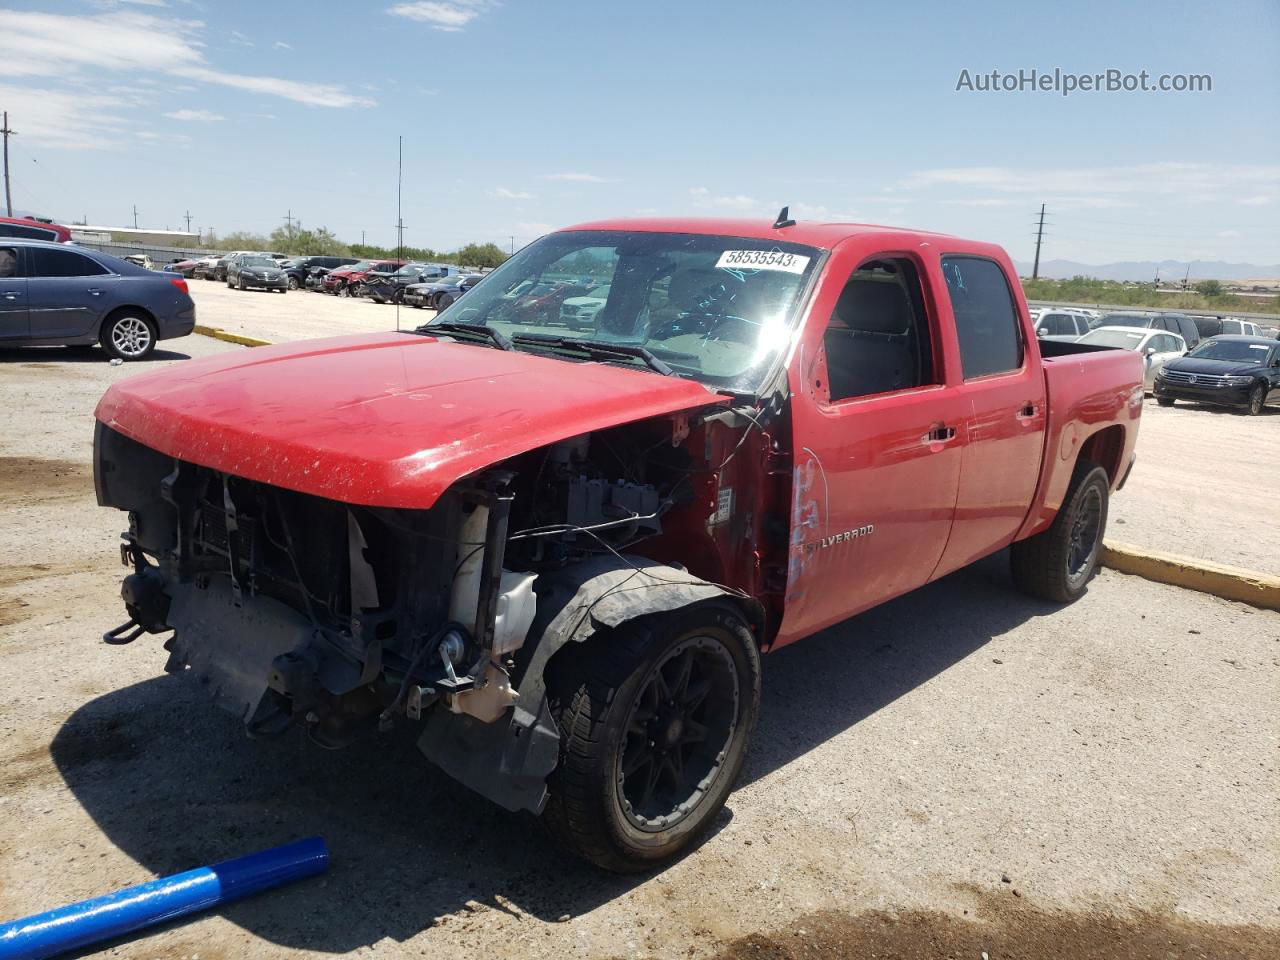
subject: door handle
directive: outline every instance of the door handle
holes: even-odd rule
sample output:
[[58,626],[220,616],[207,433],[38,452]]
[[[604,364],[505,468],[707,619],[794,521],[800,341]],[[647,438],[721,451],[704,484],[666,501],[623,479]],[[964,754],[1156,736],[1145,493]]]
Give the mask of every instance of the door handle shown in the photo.
[[938,443],[950,441],[956,436],[956,431],[954,427],[943,425],[937,425],[929,430],[929,432],[922,438],[922,442],[927,444],[932,443]]
[[17,299],[21,294],[17,291],[4,291],[2,295],[3,295],[4,299],[12,301]]
[[1016,415],[1018,419],[1028,420],[1035,417],[1038,411],[1036,404],[1032,402],[1028,402],[1020,408]]
[[89,288],[87,292],[93,296],[100,296],[102,292],[100,288]]

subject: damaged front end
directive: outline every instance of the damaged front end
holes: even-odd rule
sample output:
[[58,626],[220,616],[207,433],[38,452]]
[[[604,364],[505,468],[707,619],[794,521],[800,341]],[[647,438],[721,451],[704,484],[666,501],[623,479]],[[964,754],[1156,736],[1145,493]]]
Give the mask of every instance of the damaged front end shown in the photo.
[[[724,590],[672,566],[649,583],[645,604],[638,601],[637,561],[620,553],[640,541],[663,542],[663,517],[673,512],[702,518],[700,534],[710,544],[729,530],[713,513],[719,499],[688,450],[689,423],[683,416],[576,438],[523,454],[454,483],[429,509],[377,507],[344,503],[248,479],[167,456],[99,421],[95,436],[95,480],[99,503],[129,512],[120,555],[132,569],[121,586],[130,621],[103,637],[114,644],[169,630],[167,671],[188,671],[255,736],[275,735],[299,725],[324,747],[339,747],[403,719],[423,723],[419,744],[425,755],[451,775],[508,809],[542,810],[548,776],[558,759],[559,736],[542,683],[548,659],[569,639],[582,639],[597,625],[722,594]],[[703,459],[723,458],[742,433],[712,423],[721,435],[711,444],[699,427]],[[585,612],[571,606],[585,594],[594,598]],[[552,632],[555,642],[525,643]]]

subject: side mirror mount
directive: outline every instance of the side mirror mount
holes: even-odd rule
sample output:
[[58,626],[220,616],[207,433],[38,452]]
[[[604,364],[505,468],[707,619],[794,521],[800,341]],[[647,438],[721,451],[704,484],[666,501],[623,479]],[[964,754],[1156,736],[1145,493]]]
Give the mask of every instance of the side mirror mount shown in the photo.
[[1150,345],[1145,348],[1145,353],[1148,357],[1152,356],[1157,352],[1155,347]]
[[1048,335],[1048,328],[1041,328],[1037,330],[1037,337],[1044,337]]

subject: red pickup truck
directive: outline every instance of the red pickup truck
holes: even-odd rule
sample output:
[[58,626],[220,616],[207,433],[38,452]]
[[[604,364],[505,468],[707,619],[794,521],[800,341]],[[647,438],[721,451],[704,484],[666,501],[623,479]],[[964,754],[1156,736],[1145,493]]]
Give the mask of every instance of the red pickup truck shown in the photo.
[[[601,222],[555,232],[530,245],[418,330],[303,342],[196,360],[114,384],[96,408],[95,477],[99,503],[130,512],[121,557],[132,569],[121,589],[131,620],[103,638],[113,643],[170,630],[168,670],[190,672],[259,736],[301,727],[327,747],[350,742],[403,722],[420,727],[419,748],[444,771],[506,808],[540,813],[569,848],[610,870],[640,870],[674,856],[708,827],[739,774],[760,703],[761,656],[1009,546],[1015,584],[1037,596],[1064,603],[1081,596],[1097,562],[1110,498],[1131,469],[1143,395],[1141,358],[1131,352],[1037,340],[1013,267],[1001,248],[932,233],[862,225],[773,222],[654,219]],[[521,290],[545,281],[608,286],[590,328],[572,331],[519,309]]]

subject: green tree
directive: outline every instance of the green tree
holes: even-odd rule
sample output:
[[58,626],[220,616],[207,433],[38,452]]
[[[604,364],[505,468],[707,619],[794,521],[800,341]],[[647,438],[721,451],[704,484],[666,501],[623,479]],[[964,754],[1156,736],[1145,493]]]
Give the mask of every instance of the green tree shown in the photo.
[[1222,295],[1224,291],[1221,282],[1215,279],[1209,279],[1196,283],[1194,288],[1196,292],[1206,297],[1218,297]]
[[223,249],[233,250],[265,251],[269,245],[268,239],[260,234],[243,231],[234,231],[223,236],[218,242],[218,246]]
[[461,248],[456,255],[456,262],[466,266],[481,267],[498,267],[509,257],[495,244],[491,242],[483,244],[469,244]]

